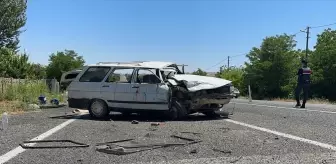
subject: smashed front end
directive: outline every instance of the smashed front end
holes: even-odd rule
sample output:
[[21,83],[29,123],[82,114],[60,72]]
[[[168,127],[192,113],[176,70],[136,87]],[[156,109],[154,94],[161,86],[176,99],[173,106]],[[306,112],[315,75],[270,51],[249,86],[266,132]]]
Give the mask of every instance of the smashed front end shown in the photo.
[[185,107],[188,111],[188,113],[202,112],[211,110],[214,111],[218,110],[224,106],[222,105],[228,104],[233,97],[233,87],[231,81],[223,79],[213,77],[209,77],[193,75],[182,75],[178,76],[174,76],[175,82],[171,82],[173,91],[173,96],[177,98],[177,100],[181,102]]
[[194,111],[206,110],[210,110],[218,108],[218,109],[222,107],[223,105],[228,104],[233,97],[232,92],[232,87],[231,83],[224,86],[218,88],[202,90],[194,92],[189,92],[190,102],[190,109]]

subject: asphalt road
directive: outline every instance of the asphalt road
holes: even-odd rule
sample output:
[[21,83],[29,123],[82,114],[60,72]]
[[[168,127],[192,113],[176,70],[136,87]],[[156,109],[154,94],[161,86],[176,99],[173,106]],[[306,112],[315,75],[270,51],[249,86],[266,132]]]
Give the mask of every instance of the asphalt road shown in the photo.
[[[43,163],[144,163],[175,163],[179,164],[200,163],[300,163],[336,163],[336,130],[336,106],[328,105],[316,105],[308,104],[306,109],[300,109],[292,108],[293,103],[254,101],[250,103],[246,100],[235,100],[225,107],[229,110],[234,109],[234,114],[228,119],[220,119],[212,120],[201,115],[193,115],[182,121],[163,121],[153,117],[136,116],[124,117],[116,113],[111,114],[110,120],[100,121],[90,119],[86,113],[78,118],[50,118],[48,117],[64,114],[64,108],[56,109],[47,109],[43,111],[9,116],[9,128],[5,131],[0,131],[0,163],[7,161],[7,163],[32,163],[36,164]],[[131,143],[147,144],[152,143],[180,143],[186,141],[169,137],[173,134],[201,140],[203,142],[182,146],[176,146],[161,148],[125,155],[114,155],[96,151],[94,144],[98,143],[131,138],[135,140]],[[24,140],[30,140],[38,136],[42,139],[67,139],[91,145],[85,148],[51,149],[23,149],[17,146]],[[160,126],[151,126],[151,122],[162,122]],[[140,124],[131,124],[131,120],[138,120]],[[198,134],[184,133],[184,132],[194,132]],[[66,110],[69,114],[71,109]]]

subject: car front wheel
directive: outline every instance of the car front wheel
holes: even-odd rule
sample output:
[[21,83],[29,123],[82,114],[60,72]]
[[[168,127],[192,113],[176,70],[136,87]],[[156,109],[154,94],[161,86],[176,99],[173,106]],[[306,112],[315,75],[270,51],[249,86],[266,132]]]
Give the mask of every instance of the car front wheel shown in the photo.
[[90,104],[89,108],[89,112],[91,116],[91,117],[100,119],[107,118],[109,114],[109,110],[107,105],[103,100],[95,99],[96,100],[92,100],[92,102]]
[[177,120],[185,118],[188,114],[187,111],[184,106],[179,103],[178,101],[174,100],[173,99],[172,104],[168,112],[168,118],[171,120]]

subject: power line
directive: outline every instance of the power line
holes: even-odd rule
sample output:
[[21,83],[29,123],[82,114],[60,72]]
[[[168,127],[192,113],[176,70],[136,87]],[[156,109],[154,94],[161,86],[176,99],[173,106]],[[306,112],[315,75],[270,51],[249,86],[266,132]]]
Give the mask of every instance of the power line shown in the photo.
[[231,58],[236,57],[244,55],[247,55],[249,53],[245,53],[241,54],[232,56],[229,57]]
[[224,59],[214,65],[206,69],[207,70],[208,70],[220,64],[226,60],[228,59]]
[[297,32],[291,35],[296,36],[298,34],[304,32],[301,30]]
[[313,28],[319,28],[329,26],[336,25],[336,23],[333,23],[324,25],[316,26],[310,27]]
[[245,55],[248,53],[242,53],[244,54],[240,54],[232,56],[226,56],[226,58],[225,58],[214,65],[204,70],[208,70],[216,66],[217,66],[227,60],[228,62],[228,66],[229,64],[229,62],[231,58],[240,56]]

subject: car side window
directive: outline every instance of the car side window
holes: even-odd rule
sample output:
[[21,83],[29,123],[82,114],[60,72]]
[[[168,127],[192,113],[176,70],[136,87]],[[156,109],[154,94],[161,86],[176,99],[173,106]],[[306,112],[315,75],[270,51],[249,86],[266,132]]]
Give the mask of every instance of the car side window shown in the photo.
[[132,75],[134,70],[133,68],[116,68],[109,76],[106,80],[106,82],[110,82],[125,83],[130,83],[132,79]]
[[72,79],[76,78],[76,76],[80,73],[71,73],[67,75],[66,75],[64,79]]
[[137,71],[136,78],[136,83],[141,83],[154,84],[161,83],[161,80],[157,77],[161,77],[160,76],[159,72],[154,69],[140,69]]
[[89,68],[88,68],[84,74],[80,77],[79,81],[82,82],[101,82],[105,77],[110,70],[112,68],[108,67],[91,67]]

